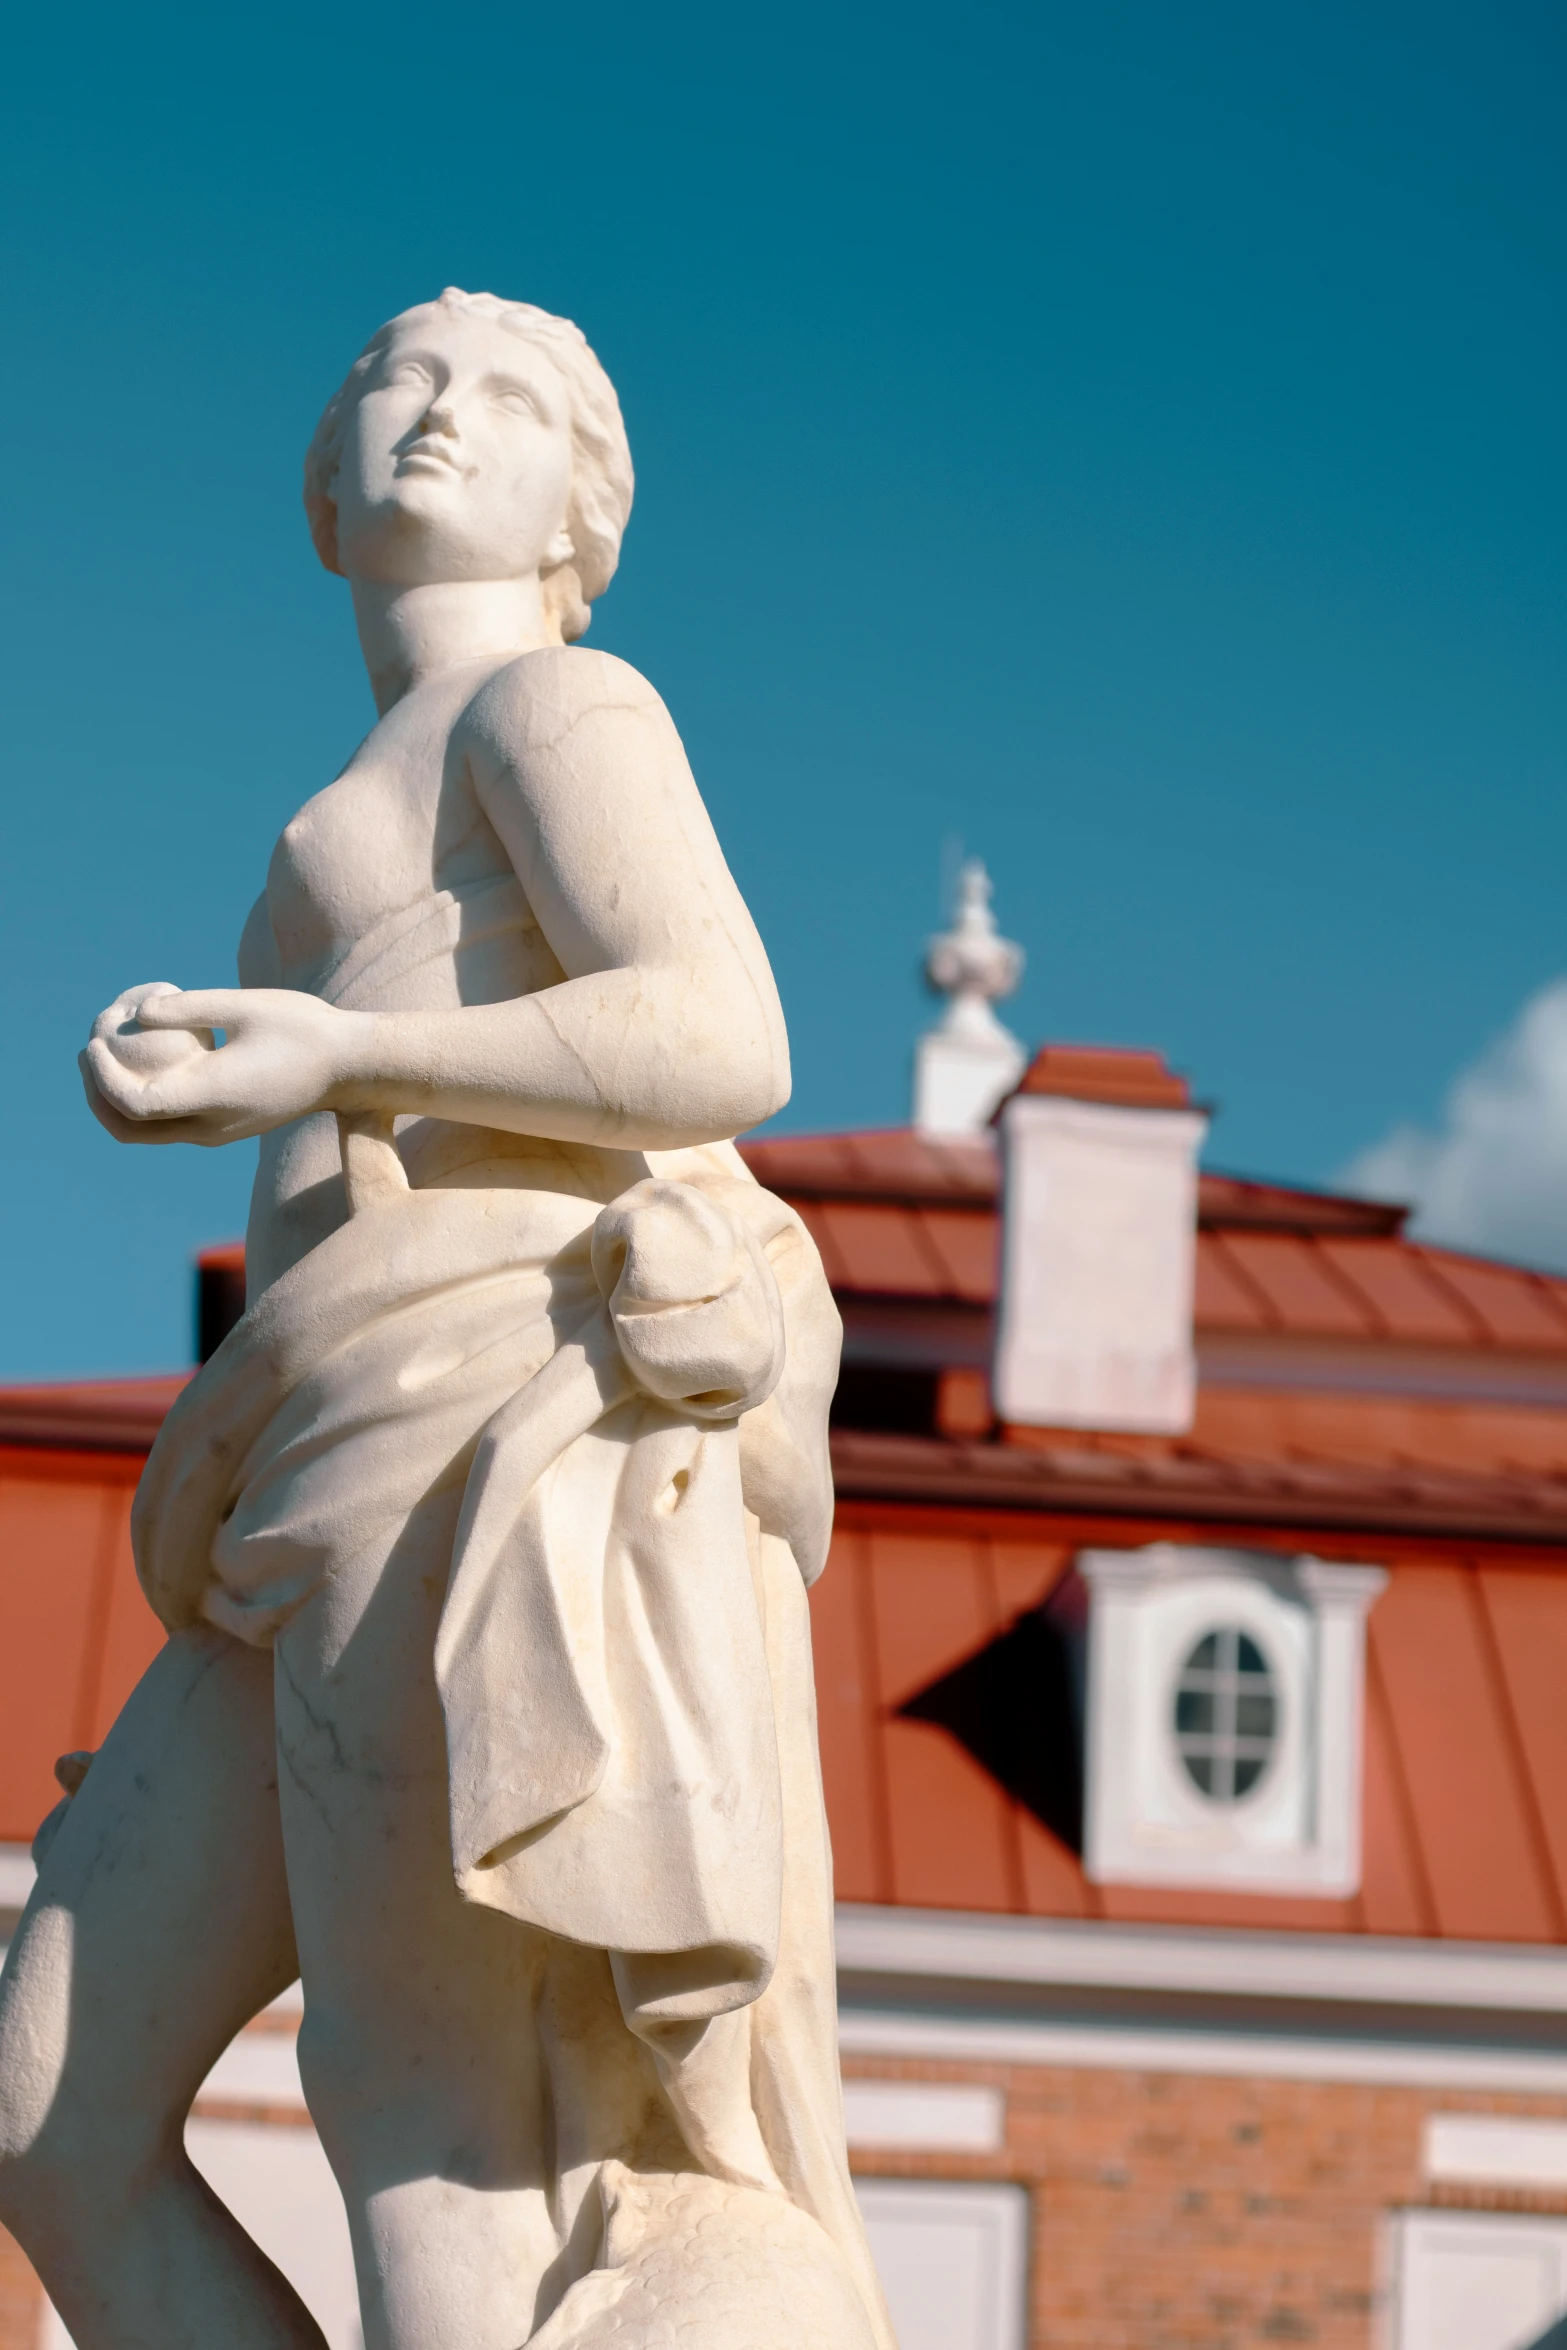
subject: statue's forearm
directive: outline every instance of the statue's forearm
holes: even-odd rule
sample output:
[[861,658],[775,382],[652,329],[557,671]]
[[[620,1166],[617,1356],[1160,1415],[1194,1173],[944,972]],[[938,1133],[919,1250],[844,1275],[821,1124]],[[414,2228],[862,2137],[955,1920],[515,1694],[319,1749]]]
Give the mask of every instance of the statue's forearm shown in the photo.
[[344,1078],[332,1091],[331,1108],[413,1114],[572,1141],[637,1148],[666,1148],[727,1137],[773,1114],[789,1096],[787,1045],[775,1005],[741,973],[638,969],[591,973],[514,1001],[435,1014],[350,1015]]

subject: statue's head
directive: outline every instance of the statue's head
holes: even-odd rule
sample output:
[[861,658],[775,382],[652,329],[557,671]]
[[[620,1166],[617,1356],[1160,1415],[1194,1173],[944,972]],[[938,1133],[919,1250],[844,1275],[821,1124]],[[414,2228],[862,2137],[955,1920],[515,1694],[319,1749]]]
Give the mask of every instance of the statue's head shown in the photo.
[[615,391],[577,326],[530,305],[449,288],[436,301],[405,311],[373,336],[321,419],[306,458],[304,497],[314,545],[328,570],[407,586],[432,580],[511,578],[538,571],[551,615],[569,642],[588,627],[588,604],[608,587],[634,491],[631,459]]

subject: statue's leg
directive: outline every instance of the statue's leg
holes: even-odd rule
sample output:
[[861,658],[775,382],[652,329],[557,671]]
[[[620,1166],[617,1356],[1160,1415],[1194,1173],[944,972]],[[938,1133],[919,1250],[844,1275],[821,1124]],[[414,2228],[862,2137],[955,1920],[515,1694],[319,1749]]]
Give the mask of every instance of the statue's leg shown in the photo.
[[[349,2207],[368,2350],[517,2350],[540,2310],[594,2254],[598,2208],[580,2214],[582,2132],[615,2146],[636,2133],[635,2110],[657,2102],[648,2067],[621,2026],[605,1956],[562,1945],[461,1898],[453,1885],[444,1733],[432,1660],[460,1495],[453,1491],[424,1503],[395,1541],[336,1564],[329,1579],[279,1636],[276,1651],[280,1800],[306,2001],[299,2052],[307,2099]],[[606,2062],[583,2066],[590,2093],[558,2105],[545,2074],[562,2042],[596,2048],[607,2031]],[[585,2255],[571,2240],[576,2217],[594,2238]]]
[[215,2350],[324,2350],[323,2337],[297,2297],[208,2188],[183,2151],[183,2123],[204,2076],[238,2029],[292,1981],[296,1968],[277,1806],[271,1660],[214,1631],[174,1635],[133,1692],[49,1845],[0,1982],[0,2216],[30,2254],[80,2350]]

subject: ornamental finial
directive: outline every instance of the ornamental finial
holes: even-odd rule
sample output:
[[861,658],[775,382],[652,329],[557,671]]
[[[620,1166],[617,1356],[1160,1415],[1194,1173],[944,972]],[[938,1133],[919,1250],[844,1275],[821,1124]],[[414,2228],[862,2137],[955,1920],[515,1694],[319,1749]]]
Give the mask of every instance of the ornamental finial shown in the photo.
[[993,1109],[1020,1077],[1027,1058],[1021,1043],[998,1020],[991,1005],[1015,991],[1026,961],[1021,947],[999,935],[991,908],[992,884],[982,860],[970,859],[961,867],[956,914],[952,927],[929,940],[923,970],[930,986],[950,999],[941,1020],[921,1039],[916,1052],[915,1128],[933,1134],[982,1133]]
[[925,976],[933,989],[954,998],[943,1025],[950,1026],[970,1004],[992,1028],[996,1025],[987,1005],[1013,994],[1021,978],[1026,958],[1021,947],[999,935],[991,908],[993,886],[983,861],[971,858],[963,864],[959,880],[957,913],[953,928],[930,939],[925,960]]

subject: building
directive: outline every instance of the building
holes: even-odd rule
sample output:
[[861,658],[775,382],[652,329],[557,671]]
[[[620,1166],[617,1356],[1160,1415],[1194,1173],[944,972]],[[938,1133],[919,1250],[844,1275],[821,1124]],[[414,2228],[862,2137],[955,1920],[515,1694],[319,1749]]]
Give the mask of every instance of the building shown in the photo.
[[[1051,1047],[1023,1061],[988,1007],[1015,976],[973,884],[963,954],[944,940],[943,986],[978,998],[921,1068],[921,1124],[906,1131],[754,1140],[745,1155],[810,1225],[845,1318],[845,1357],[832,1431],[839,1506],[833,1559],[813,1598],[822,1751],[836,1856],[845,2102],[860,2189],[908,2350],[1239,2350],[1290,2342],[1343,2350],[1544,2350],[1567,2335],[1567,1281],[1412,1242],[1397,1207],[1198,1172],[1204,1117],[1157,1054]],[[138,1467],[178,1379],[0,1393],[0,1902],[26,1897],[26,1836],[53,1799],[52,1758],[98,1741],[159,1635],[133,1580],[125,1524]],[[355,2340],[341,2219],[299,2096],[288,2001],[240,2036],[197,2103],[192,2152],[316,2305],[335,2348]],[[0,2350],[48,2339],[48,2315],[19,2251],[0,2246]],[[208,1341],[232,1315],[238,1256],[203,1260]]]

